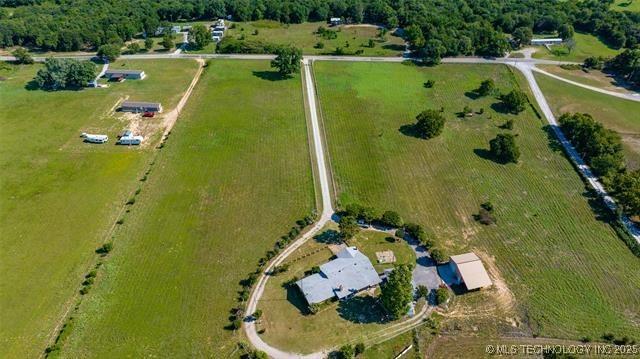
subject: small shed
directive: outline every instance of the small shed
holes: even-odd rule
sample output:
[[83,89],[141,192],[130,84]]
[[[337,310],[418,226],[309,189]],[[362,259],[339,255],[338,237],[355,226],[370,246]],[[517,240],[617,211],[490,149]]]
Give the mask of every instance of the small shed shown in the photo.
[[138,79],[142,80],[147,76],[143,70],[112,70],[110,69],[105,72],[104,77],[110,80],[131,79]]
[[458,285],[463,283],[468,290],[474,290],[486,287],[491,286],[492,282],[479,257],[473,252],[452,256],[451,255],[449,265],[456,278]]
[[160,103],[127,101],[124,101],[120,107],[120,111],[125,112],[141,113],[146,112],[162,112],[162,107]]

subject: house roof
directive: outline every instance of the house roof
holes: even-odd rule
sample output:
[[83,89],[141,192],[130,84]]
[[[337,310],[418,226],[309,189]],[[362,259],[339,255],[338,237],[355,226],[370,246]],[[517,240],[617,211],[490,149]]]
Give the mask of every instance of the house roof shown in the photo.
[[337,253],[337,258],[320,266],[321,273],[314,274],[296,282],[310,304],[321,302],[335,296],[341,299],[358,292],[363,289],[367,288],[380,283],[381,281],[375,269],[368,258],[354,247],[348,247]]
[[124,107],[159,107],[161,103],[144,102],[124,101],[121,106]]
[[492,285],[491,280],[482,263],[482,262],[474,252],[464,254],[451,256],[451,260],[457,267],[461,278],[468,290],[472,290]]
[[105,75],[127,75],[132,74],[139,75],[145,72],[142,70],[126,70],[122,69],[124,70],[107,70],[105,73]]

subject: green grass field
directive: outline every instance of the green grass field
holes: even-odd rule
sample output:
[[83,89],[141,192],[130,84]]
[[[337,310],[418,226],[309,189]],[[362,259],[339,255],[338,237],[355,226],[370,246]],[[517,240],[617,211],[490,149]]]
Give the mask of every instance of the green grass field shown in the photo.
[[229,311],[235,304],[240,280],[256,269],[257,261],[299,219],[311,212],[315,202],[300,77],[276,81],[267,61],[220,61],[211,61],[176,125],[166,145],[161,151],[136,203],[115,239],[115,248],[99,274],[93,290],[80,309],[75,328],[62,350],[63,357],[228,357],[235,349],[239,334],[222,328],[228,324]]
[[[350,26],[329,27],[325,22],[313,22],[298,24],[282,24],[278,22],[264,20],[254,22],[234,23],[235,28],[229,28],[225,36],[243,37],[247,40],[259,40],[270,43],[292,45],[301,48],[304,54],[314,55],[321,54],[333,54],[337,47],[342,47],[346,54],[352,54],[361,49],[363,56],[400,56],[404,50],[404,40],[389,33],[384,40],[377,38],[378,31],[375,26]],[[320,25],[332,31],[338,30],[336,39],[325,39],[315,33]],[[375,39],[375,48],[368,47],[368,39]],[[318,42],[322,42],[325,46],[320,49],[315,47]],[[258,35],[253,34],[257,29]]]
[[622,93],[630,93],[639,90],[628,84],[623,82],[619,82],[618,79],[613,76],[598,70],[583,71],[583,69],[565,69],[557,65],[537,65],[537,67],[545,71],[572,81],[591,86],[611,91]]
[[535,74],[536,78],[545,96],[556,116],[569,112],[575,112],[588,113],[607,127],[619,133],[623,139],[627,164],[632,168],[640,168],[640,102],[622,99],[575,86],[541,74]]
[[[609,47],[596,37],[588,34],[575,33],[574,37],[575,47],[569,52],[562,55],[558,56],[550,52],[544,47],[539,47],[539,50],[533,54],[534,58],[548,59],[560,61],[568,61],[581,62],[588,57],[593,56],[613,57],[621,51]],[[564,48],[564,44],[557,47]],[[556,47],[552,45],[552,49]]]
[[[391,208],[398,210],[406,219],[426,225],[434,234],[437,243],[451,255],[472,249],[495,258],[495,264],[516,298],[519,311],[532,332],[543,336],[577,338],[584,335],[598,338],[605,332],[640,337],[638,308],[640,303],[640,264],[607,223],[598,220],[581,180],[563,154],[549,145],[556,142],[545,130],[546,122],[536,117],[530,108],[518,116],[502,114],[491,108],[498,101],[491,97],[476,99],[470,92],[486,78],[493,78],[502,92],[514,88],[517,79],[506,66],[482,65],[442,65],[431,69],[395,64],[317,62],[315,71],[331,160],[340,203],[358,202],[382,209]],[[489,140],[502,130],[497,127],[512,117],[515,121],[515,132],[522,154],[519,164],[498,165],[485,155]],[[413,123],[416,115],[426,108],[441,109],[449,120],[441,137],[427,141],[404,135],[399,129],[404,125]],[[497,226],[483,226],[474,222],[472,216],[487,199],[496,207]],[[484,114],[464,119],[455,116],[466,104],[476,110],[484,108]],[[425,89],[423,83],[430,78],[436,81],[433,89]]]
[[637,0],[615,0],[613,5],[612,3],[611,8],[615,10],[622,11],[640,12],[640,2]]
[[112,119],[102,117],[124,95],[146,94],[171,109],[187,87],[196,69],[196,62],[188,60],[128,62],[146,71],[149,77],[139,82],[129,81],[104,89],[50,92],[28,90],[24,87],[33,77],[39,66],[10,66],[0,71],[0,115],[0,183],[0,269],[3,274],[0,280],[0,357],[37,357],[46,347],[48,337],[65,310],[65,304],[74,296],[91,260],[95,258],[94,249],[104,240],[128,196],[135,188],[137,179],[152,152],[144,149],[115,147],[113,136],[106,145],[82,144],[79,134],[98,119],[107,126],[113,126]]
[[[364,294],[345,301],[323,303],[317,314],[309,315],[306,310],[307,306],[306,301],[297,287],[284,288],[283,284],[295,278],[304,278],[306,272],[315,266],[319,266],[329,261],[333,255],[326,241],[312,239],[297,250],[283,263],[289,264],[289,270],[270,279],[258,306],[264,313],[258,325],[258,330],[264,329],[263,339],[269,344],[281,349],[304,353],[340,346],[349,341],[364,341],[368,335],[383,330],[389,325],[397,323],[384,320],[384,311],[376,302],[375,298],[379,293],[378,289],[373,296]],[[415,263],[415,254],[405,241],[393,242],[386,241],[388,234],[369,231],[362,231],[349,241],[348,245],[355,246],[371,260],[379,274],[386,269],[394,266],[390,264],[377,264],[376,251],[392,250],[396,257],[396,264]],[[328,231],[337,231],[337,225],[327,226]],[[320,235],[319,238],[332,237],[328,235]]]

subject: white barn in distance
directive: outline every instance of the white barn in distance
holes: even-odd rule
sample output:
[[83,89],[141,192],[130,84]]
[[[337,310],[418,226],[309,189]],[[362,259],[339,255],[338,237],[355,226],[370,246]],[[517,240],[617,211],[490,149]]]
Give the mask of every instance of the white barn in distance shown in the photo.
[[550,45],[562,44],[563,43],[563,39],[559,38],[539,38],[537,39],[531,39],[531,45],[537,46]]
[[458,284],[464,284],[468,291],[484,288],[492,285],[492,282],[479,257],[475,253],[471,252],[459,255],[451,256],[449,265],[456,278]]

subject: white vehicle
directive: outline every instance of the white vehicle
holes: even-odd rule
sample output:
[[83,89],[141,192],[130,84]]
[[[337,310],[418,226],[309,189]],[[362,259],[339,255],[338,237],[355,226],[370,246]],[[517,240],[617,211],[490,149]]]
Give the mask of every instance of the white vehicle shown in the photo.
[[94,143],[100,144],[105,143],[109,140],[107,135],[103,135],[93,134],[82,133],[82,139],[83,137],[85,142]]
[[215,42],[217,42],[221,41],[221,38],[218,36],[212,36],[212,40]]
[[213,31],[212,34],[214,36],[222,37],[225,34],[221,31]]
[[121,145],[139,145],[141,144],[143,140],[143,136],[125,136],[120,138],[117,143]]

